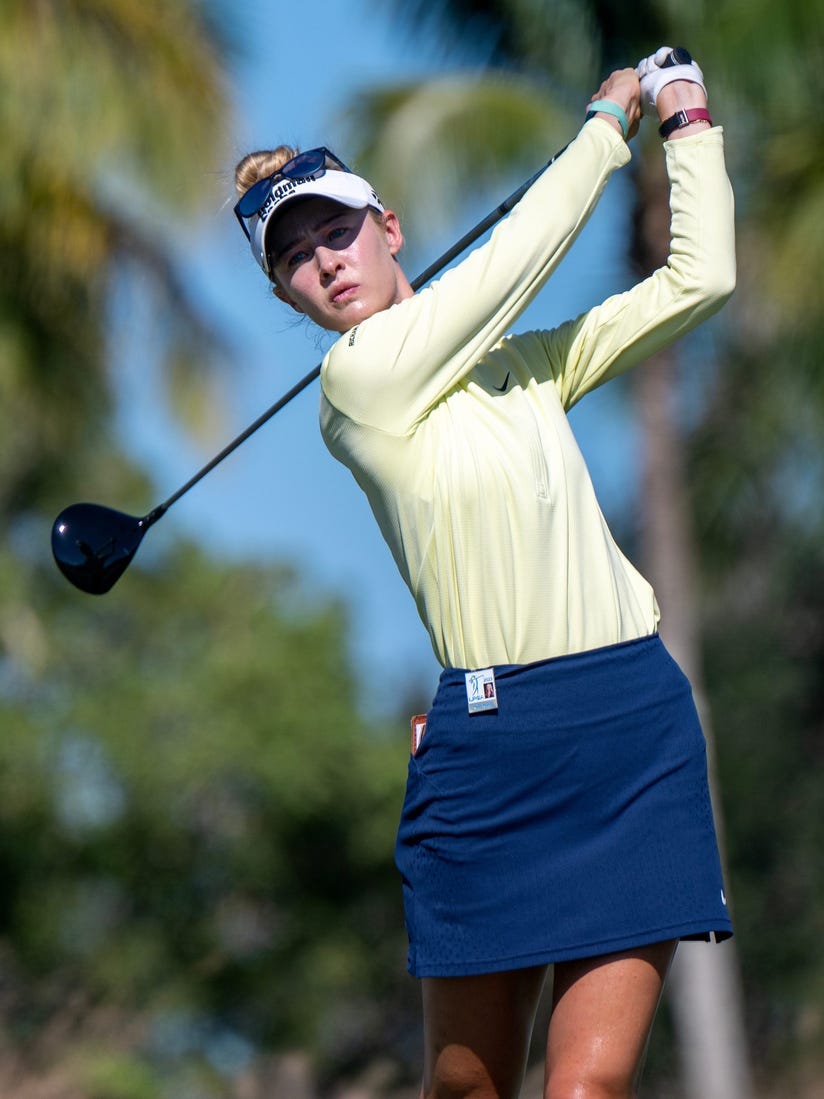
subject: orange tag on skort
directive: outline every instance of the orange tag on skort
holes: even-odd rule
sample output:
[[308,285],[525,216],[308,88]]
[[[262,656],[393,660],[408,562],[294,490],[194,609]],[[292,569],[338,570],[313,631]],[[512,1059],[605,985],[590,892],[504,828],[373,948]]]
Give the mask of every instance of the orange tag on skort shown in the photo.
[[417,751],[426,730],[427,718],[427,714],[418,714],[411,717],[411,753],[414,757]]

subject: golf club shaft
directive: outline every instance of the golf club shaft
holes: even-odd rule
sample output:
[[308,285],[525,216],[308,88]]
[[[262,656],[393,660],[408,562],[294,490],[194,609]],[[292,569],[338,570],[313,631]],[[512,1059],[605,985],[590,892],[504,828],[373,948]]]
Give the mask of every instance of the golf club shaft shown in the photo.
[[[319,376],[322,367],[318,364],[203,467],[165,501],[156,507],[142,519],[143,528],[147,528],[159,519],[178,500],[287,404],[306,388]],[[412,289],[417,291],[514,208],[529,188],[548,167],[565,151],[566,145],[532,176],[411,282]]]

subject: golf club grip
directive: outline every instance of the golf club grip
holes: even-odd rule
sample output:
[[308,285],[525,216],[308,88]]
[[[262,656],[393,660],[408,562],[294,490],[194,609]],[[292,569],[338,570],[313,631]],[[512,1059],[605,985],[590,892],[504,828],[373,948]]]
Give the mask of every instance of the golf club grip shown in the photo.
[[674,48],[660,67],[674,67],[680,65],[688,65],[692,63],[692,57],[686,48],[680,46]]
[[[169,498],[152,510],[146,518],[146,526],[151,525],[171,506],[277,413],[320,376],[321,367],[319,363],[214,457]],[[564,146],[532,176],[411,282],[412,289],[417,291],[509,212],[544,171],[560,157],[568,146]]]

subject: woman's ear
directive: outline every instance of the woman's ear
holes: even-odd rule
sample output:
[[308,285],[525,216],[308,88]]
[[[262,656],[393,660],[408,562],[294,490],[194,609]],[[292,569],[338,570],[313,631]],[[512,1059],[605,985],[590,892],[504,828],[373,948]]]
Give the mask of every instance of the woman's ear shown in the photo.
[[390,252],[395,257],[401,250],[404,243],[404,238],[401,229],[399,219],[394,211],[388,209],[384,211],[383,219],[384,229]]

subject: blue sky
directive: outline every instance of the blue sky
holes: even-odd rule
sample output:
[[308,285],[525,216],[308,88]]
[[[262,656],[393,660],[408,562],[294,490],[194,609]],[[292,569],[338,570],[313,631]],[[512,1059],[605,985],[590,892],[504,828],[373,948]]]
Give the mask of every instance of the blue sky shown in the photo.
[[[198,227],[180,238],[180,259],[188,285],[229,338],[234,357],[222,381],[222,422],[206,443],[188,440],[164,410],[147,351],[152,318],[138,301],[118,328],[121,433],[130,452],[150,472],[158,494],[151,504],[163,500],[318,362],[327,343],[272,298],[227,205],[234,162],[248,150],[290,141],[306,148],[326,143],[348,159],[341,114],[357,89],[441,71],[450,65],[442,50],[428,49],[392,22],[385,7],[354,0],[315,0],[310,4],[258,1],[234,6],[234,32],[243,50],[229,76],[237,120],[228,147],[217,150],[217,162],[198,166],[216,199]],[[318,390],[316,382],[171,509],[162,525],[173,533],[194,534],[209,550],[236,558],[285,559],[299,566],[306,591],[341,594],[350,608],[354,651],[367,705],[388,709],[410,681],[435,684],[438,671],[425,631],[360,492],[348,472],[326,453],[317,426]],[[550,326],[625,286],[621,260],[626,212],[625,189],[615,180],[589,226],[552,280],[519,323],[519,327]],[[633,481],[635,442],[625,408],[608,390],[592,396],[572,415],[606,512],[620,506]],[[448,239],[410,242],[407,272],[412,277],[485,213],[481,208],[456,225]],[[536,150],[536,168],[555,150]],[[573,135],[561,134],[559,146]]]

